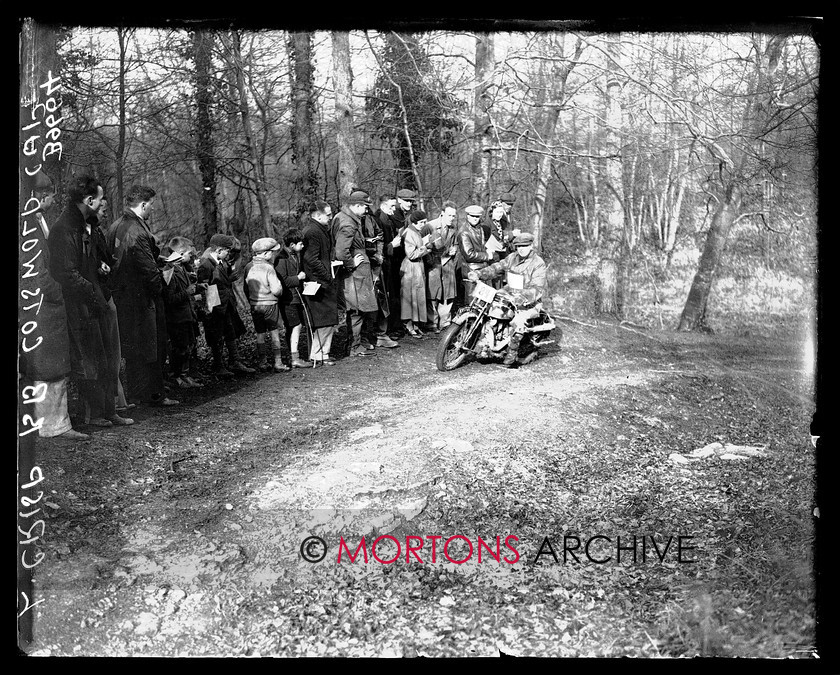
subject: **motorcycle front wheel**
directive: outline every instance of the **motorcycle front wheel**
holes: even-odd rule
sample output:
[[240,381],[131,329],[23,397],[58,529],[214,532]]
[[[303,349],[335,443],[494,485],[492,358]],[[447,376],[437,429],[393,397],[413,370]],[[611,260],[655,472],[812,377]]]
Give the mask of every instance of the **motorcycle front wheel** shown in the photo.
[[461,347],[468,346],[463,344],[464,339],[475,322],[475,318],[470,318],[462,324],[452,323],[442,332],[436,354],[436,367],[442,371],[450,371],[464,364],[470,358],[470,352],[462,351]]

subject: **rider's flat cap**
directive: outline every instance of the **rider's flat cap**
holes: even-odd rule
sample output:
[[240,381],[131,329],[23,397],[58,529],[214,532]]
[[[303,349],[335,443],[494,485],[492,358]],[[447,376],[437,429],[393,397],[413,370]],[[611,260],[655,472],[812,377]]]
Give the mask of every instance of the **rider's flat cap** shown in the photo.
[[508,204],[512,205],[515,201],[515,196],[511,193],[504,193],[500,195],[499,200]]
[[416,200],[416,192],[412,190],[408,189],[402,189],[397,192],[397,198],[407,201],[412,201]]
[[484,209],[477,205],[472,205],[465,208],[464,210],[467,215],[476,216],[482,216],[484,213]]
[[533,244],[534,240],[534,235],[526,232],[522,232],[514,238],[513,243],[514,246],[528,246]]

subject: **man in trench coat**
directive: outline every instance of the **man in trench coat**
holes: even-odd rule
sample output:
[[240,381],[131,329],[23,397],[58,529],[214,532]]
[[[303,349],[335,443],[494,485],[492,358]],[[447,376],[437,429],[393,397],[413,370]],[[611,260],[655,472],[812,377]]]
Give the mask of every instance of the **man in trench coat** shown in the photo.
[[370,259],[366,250],[364,233],[361,221],[371,203],[369,195],[365,191],[357,190],[351,193],[342,208],[332,221],[332,230],[335,248],[335,260],[343,264],[337,271],[337,277],[343,285],[348,332],[352,339],[350,356],[364,356],[373,353],[362,345],[361,336],[365,315],[369,313],[376,313],[379,307],[376,297]]

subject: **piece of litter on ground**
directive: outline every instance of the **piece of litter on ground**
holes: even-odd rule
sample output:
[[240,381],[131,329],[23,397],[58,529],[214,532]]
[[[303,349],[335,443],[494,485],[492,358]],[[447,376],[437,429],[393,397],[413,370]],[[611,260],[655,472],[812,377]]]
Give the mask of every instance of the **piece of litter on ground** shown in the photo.
[[671,453],[668,457],[669,460],[675,463],[680,464],[685,464],[690,463],[688,459],[682,455],[678,453]]
[[729,453],[726,453],[719,455],[719,458],[723,460],[748,460],[749,457],[742,455]]
[[687,455],[692,458],[699,459],[710,457],[716,455],[722,458],[726,455],[731,455],[725,459],[731,459],[734,454],[741,458],[756,457],[762,457],[766,456],[766,445],[762,446],[755,446],[737,445],[726,443],[714,442],[693,451]]

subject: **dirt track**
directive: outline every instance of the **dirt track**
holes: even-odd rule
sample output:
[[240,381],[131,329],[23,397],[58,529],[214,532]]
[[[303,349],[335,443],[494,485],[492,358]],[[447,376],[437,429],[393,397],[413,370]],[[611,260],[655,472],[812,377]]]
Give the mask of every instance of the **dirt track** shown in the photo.
[[[39,440],[39,458],[51,492],[44,544],[45,562],[36,569],[35,654],[66,655],[412,655],[520,653],[566,655],[648,653],[669,648],[666,638],[648,641],[643,637],[663,616],[597,607],[612,582],[583,567],[578,582],[592,591],[571,614],[545,603],[544,588],[560,589],[555,570],[531,567],[541,536],[571,529],[702,532],[701,567],[707,572],[723,535],[673,509],[668,523],[670,492],[681,487],[717,494],[717,478],[672,465],[668,452],[686,452],[712,441],[767,444],[769,453],[807,453],[810,387],[798,361],[798,343],[668,334],[646,335],[605,323],[596,328],[565,322],[563,348],[549,347],[541,360],[515,372],[476,362],[447,374],[433,368],[435,340],[405,338],[399,350],[380,350],[371,358],[342,359],[336,367],[247,377],[186,396],[182,408],[134,413],[135,427],[95,432],[93,440],[74,448]],[[477,534],[519,534],[522,560],[515,565],[335,565],[340,535],[358,543],[359,536]],[[301,560],[300,542],[315,533],[328,542],[327,558],[316,565]],[[645,568],[644,584],[631,575],[616,585],[629,593],[649,594],[658,573]],[[448,573],[483,600],[476,608],[439,580]],[[667,570],[695,585],[702,576],[696,568]],[[612,487],[596,495],[586,488],[589,480]],[[461,636],[459,611],[475,620]],[[583,612],[593,618],[589,632],[580,628]],[[498,606],[486,598],[487,588],[501,594]],[[568,522],[577,514],[592,514],[591,522]],[[809,500],[804,493],[801,518],[808,519]],[[763,645],[755,655],[775,654],[775,647]],[[807,459],[798,478],[809,481]],[[805,599],[803,633],[809,632]],[[709,501],[699,511],[718,508]]]

